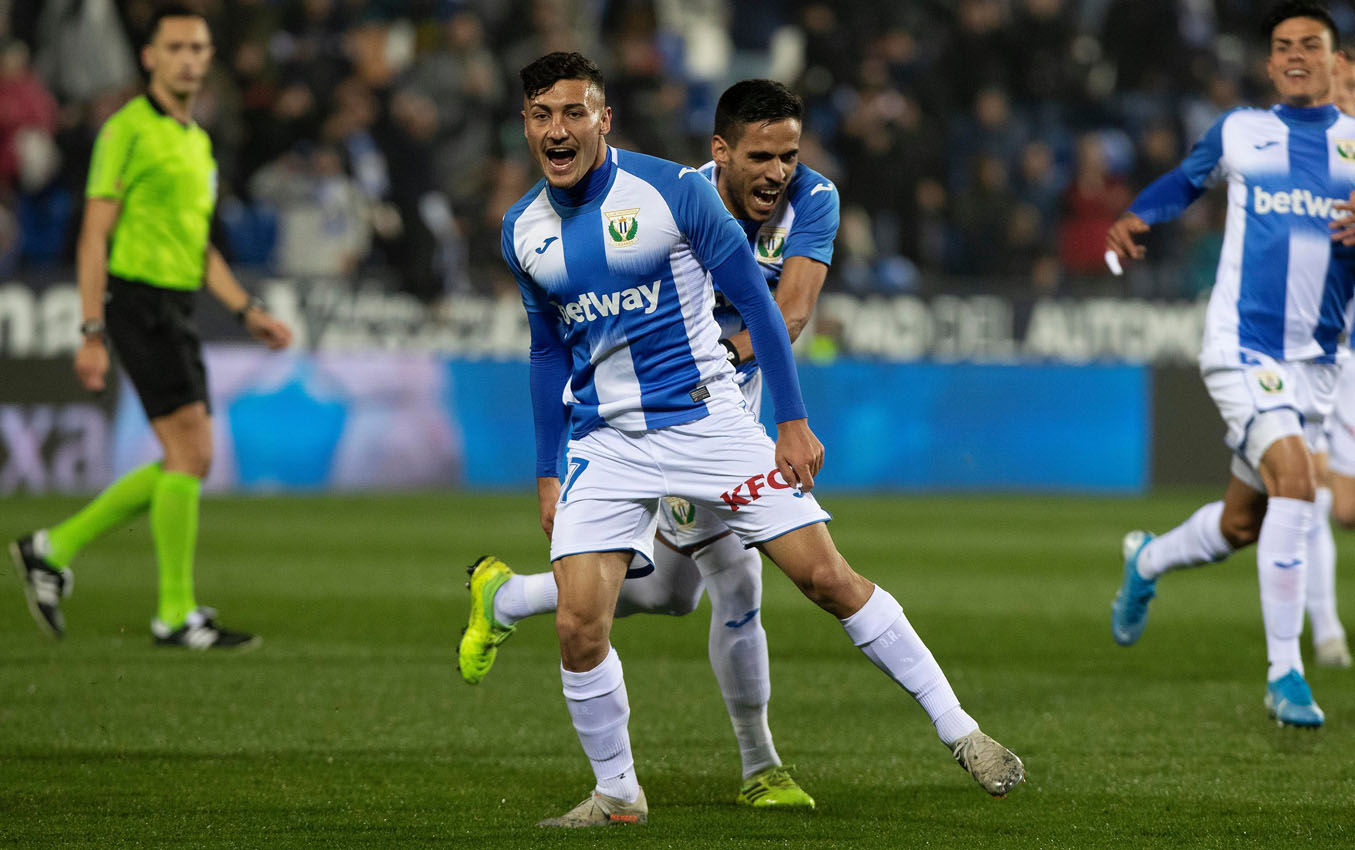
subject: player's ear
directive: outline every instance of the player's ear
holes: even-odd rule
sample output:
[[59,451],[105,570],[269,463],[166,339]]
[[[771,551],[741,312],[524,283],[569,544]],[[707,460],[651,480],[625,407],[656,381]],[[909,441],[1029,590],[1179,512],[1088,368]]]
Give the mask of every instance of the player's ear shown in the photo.
[[141,49],[140,58],[142,68],[148,73],[153,70],[152,49],[151,45],[147,44]]
[[605,106],[601,112],[600,125],[600,131],[603,136],[607,135],[610,131],[610,127],[612,116],[612,112],[610,106]]
[[727,165],[729,161],[729,147],[727,142],[719,135],[713,135],[711,141],[711,159],[723,167]]

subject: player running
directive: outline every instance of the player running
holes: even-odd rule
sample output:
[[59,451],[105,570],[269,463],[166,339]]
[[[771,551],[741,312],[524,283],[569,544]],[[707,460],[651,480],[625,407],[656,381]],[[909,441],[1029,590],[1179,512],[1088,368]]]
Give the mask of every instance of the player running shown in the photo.
[[[608,638],[619,591],[635,552],[652,562],[657,501],[672,494],[716,512],[745,544],[759,546],[809,598],[838,618],[853,643],[920,702],[956,758],[990,794],[1003,795],[1025,776],[1020,759],[978,729],[893,597],[853,571],[837,551],[825,527],[828,516],[809,492],[823,461],[823,447],[808,428],[786,332],[741,228],[727,212],[715,187],[692,168],[606,146],[611,120],[598,67],[579,54],[554,53],[523,68],[525,138],[545,177],[511,208],[503,223],[503,255],[519,283],[531,330],[531,386],[537,437],[537,478],[542,527],[549,534],[558,594],[556,626],[561,646],[563,692],[577,733],[597,782],[588,799],[542,826],[583,827],[645,822],[649,808],[634,771],[628,732],[629,709],[621,663]],[[779,428],[775,446],[747,411],[714,320],[713,282],[743,317],[772,397]],[[567,425],[570,432],[563,480],[556,477],[557,453]]]
[[1143,258],[1145,251],[1134,240],[1156,223],[1173,218],[1204,192],[1212,177],[1227,179],[1229,207],[1217,278],[1208,308],[1200,364],[1205,383],[1227,426],[1227,444],[1235,452],[1224,500],[1203,506],[1181,525],[1159,537],[1138,530],[1123,538],[1124,579],[1112,607],[1112,635],[1121,645],[1132,645],[1142,634],[1158,578],[1169,570],[1220,560],[1255,542],[1269,666],[1264,704],[1280,725],[1319,727],[1325,719],[1305,679],[1300,643],[1316,484],[1311,453],[1332,406],[1339,338],[1348,330],[1355,250],[1333,242],[1332,219],[1342,216],[1341,203],[1355,191],[1355,119],[1342,115],[1332,103],[1331,89],[1338,33],[1325,8],[1308,0],[1286,0],[1267,15],[1268,73],[1282,101],[1268,110],[1239,109],[1225,115],[1204,136],[1181,165],[1146,188],[1107,234],[1107,247],[1123,260]]
[[103,390],[109,365],[108,336],[139,396],[165,457],[122,476],[79,512],[58,525],[29,534],[11,544],[10,551],[24,585],[32,615],[42,630],[60,639],[66,629],[59,603],[71,592],[73,577],[68,565],[80,550],[108,531],[148,509],[160,580],[158,610],[151,624],[154,645],[198,649],[244,649],[259,644],[257,636],[220,627],[213,609],[197,606],[192,581],[201,485],[211,462],[211,422],[200,341],[192,316],[196,290],[204,286],[239,319],[250,333],[273,349],[288,346],[292,333],[239,285],[219,252],[208,241],[216,193],[216,168],[207,134],[191,118],[214,49],[203,15],[180,5],[157,10],[141,58],[150,75],[147,90],[108,119],[95,142],[77,258],[77,275],[84,319],[74,369],[86,390]]
[[[708,654],[739,744],[744,779],[735,801],[754,807],[814,807],[814,802],[784,767],[775,748],[767,720],[770,680],[766,634],[761,621],[762,559],[757,549],[747,548],[714,511],[671,496],[658,509],[659,532],[652,565],[635,555],[617,603],[616,617],[638,612],[684,615],[696,609],[703,587],[712,599]],[[794,341],[810,317],[830,263],[838,222],[838,193],[831,182],[798,160],[803,105],[800,98],[779,82],[747,79],[728,88],[717,103],[711,161],[697,171],[715,185],[727,209],[739,220]],[[459,651],[460,674],[471,685],[482,680],[494,662],[497,646],[511,635],[519,619],[556,610],[556,583],[552,572],[516,576],[501,560],[486,556],[471,568],[472,609]],[[723,345],[750,414],[759,419],[762,397],[762,375],[752,351],[749,332],[737,310],[718,292],[715,312]]]

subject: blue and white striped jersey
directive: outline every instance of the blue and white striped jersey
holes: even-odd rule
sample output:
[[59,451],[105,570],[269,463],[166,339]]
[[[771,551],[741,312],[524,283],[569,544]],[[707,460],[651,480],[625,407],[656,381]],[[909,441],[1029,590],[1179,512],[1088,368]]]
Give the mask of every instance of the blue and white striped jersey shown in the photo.
[[[839,221],[839,195],[832,182],[803,163],[799,163],[770,218],[765,222],[739,219],[770,289],[774,293],[779,282],[784,260],[794,256],[803,256],[830,265]],[[743,318],[717,290],[715,315],[722,337],[727,338],[745,329]],[[758,363],[754,360],[740,364],[735,381],[742,386],[758,369]],[[698,170],[716,185],[720,170],[712,160]]]
[[694,169],[642,154],[608,148],[608,160],[595,176],[608,182],[592,200],[574,208],[559,204],[543,179],[505,214],[502,232],[502,252],[518,282],[527,312],[548,316],[571,355],[570,375],[562,396],[570,411],[571,436],[576,439],[605,423],[624,431],[639,431],[694,421],[706,415],[705,400],[726,387],[737,397],[713,312],[714,301],[709,269],[718,266],[737,250],[748,251],[745,235],[727,211],[713,185]]
[[[1355,187],[1355,120],[1330,105],[1308,108],[1278,105],[1266,110],[1246,108],[1232,111],[1219,120],[1194,147],[1179,169],[1197,193],[1219,178],[1228,182],[1228,201],[1224,240],[1206,320],[1204,351],[1212,356],[1249,350],[1280,360],[1334,360],[1341,335],[1349,329],[1352,293],[1355,289],[1355,250],[1331,243],[1329,222],[1340,215],[1332,204],[1348,198]],[[1148,224],[1167,218],[1152,206],[1149,187],[1130,209],[1146,208]]]

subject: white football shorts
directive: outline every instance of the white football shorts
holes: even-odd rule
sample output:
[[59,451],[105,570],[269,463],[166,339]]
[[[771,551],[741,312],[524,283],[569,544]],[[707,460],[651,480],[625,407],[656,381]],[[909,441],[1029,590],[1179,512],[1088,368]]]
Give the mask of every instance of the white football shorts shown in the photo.
[[1328,419],[1326,431],[1329,444],[1329,468],[1335,473],[1349,477],[1355,477],[1355,365],[1348,358],[1343,364],[1337,381],[1332,416]]
[[[730,529],[716,512],[677,496],[669,495],[664,498],[658,507],[658,531],[667,541],[680,550],[689,552],[726,534]],[[739,388],[743,395],[745,407],[755,421],[760,421],[763,379],[759,368]]]
[[1331,412],[1338,371],[1337,364],[1311,361],[1281,361],[1250,351],[1211,350],[1200,354],[1201,371],[1207,390],[1218,408],[1227,428],[1225,442],[1234,453],[1231,472],[1260,493],[1266,491],[1258,470],[1261,459],[1270,445],[1287,436],[1302,436],[1311,451],[1320,451],[1325,444],[1324,423]]
[[677,496],[712,514],[749,546],[770,540],[799,528],[831,519],[812,496],[786,483],[774,463],[774,444],[734,394],[717,394],[707,401],[709,416],[691,423],[638,432],[623,432],[611,427],[599,428],[580,439],[569,441],[565,476],[557,504],[551,546],[551,561],[579,553],[611,551],[636,551],[652,562],[655,524],[663,496]]

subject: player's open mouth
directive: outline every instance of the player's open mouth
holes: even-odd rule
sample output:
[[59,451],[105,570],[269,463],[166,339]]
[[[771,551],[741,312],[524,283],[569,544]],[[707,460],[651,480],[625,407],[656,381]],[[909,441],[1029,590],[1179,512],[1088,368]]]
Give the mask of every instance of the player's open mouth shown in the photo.
[[552,169],[563,171],[569,168],[572,164],[577,154],[574,150],[561,147],[554,147],[546,149],[546,154],[548,162]]
[[753,189],[752,196],[755,206],[767,210],[769,210],[774,207],[781,193],[780,189],[773,190],[765,189]]
[[1308,71],[1301,69],[1292,69],[1285,72],[1286,76],[1292,79],[1299,78],[1303,78],[1308,76]]

